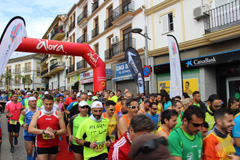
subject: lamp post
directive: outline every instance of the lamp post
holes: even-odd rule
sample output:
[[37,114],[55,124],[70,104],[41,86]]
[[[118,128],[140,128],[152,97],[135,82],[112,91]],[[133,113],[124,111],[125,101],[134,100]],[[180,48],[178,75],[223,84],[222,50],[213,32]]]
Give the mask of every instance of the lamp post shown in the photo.
[[[145,65],[148,66],[148,40],[152,40],[148,37],[147,28],[147,26],[145,26],[145,33],[144,34],[140,32],[142,32],[142,29],[140,28],[136,28],[132,29],[132,33],[136,33],[139,34],[145,38]],[[148,87],[148,91],[150,87],[149,86],[150,81],[148,82],[146,82],[146,86]]]

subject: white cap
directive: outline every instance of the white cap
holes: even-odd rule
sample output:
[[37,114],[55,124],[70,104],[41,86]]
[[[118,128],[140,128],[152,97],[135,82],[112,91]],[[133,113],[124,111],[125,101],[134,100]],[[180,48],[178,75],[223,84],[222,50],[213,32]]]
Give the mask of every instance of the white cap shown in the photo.
[[27,92],[27,95],[33,94],[31,92]]
[[85,106],[89,106],[87,102],[85,101],[81,101],[79,104],[80,107]]
[[103,106],[101,102],[99,101],[94,101],[91,106],[91,108],[103,108]]
[[47,92],[46,90],[44,94],[49,94],[48,90]]
[[87,96],[88,95],[92,96],[92,93],[91,92],[88,92]]
[[79,97],[81,97],[79,96],[81,95],[79,91],[76,96]]
[[36,98],[34,97],[29,97],[28,99],[29,101],[34,100],[36,100]]

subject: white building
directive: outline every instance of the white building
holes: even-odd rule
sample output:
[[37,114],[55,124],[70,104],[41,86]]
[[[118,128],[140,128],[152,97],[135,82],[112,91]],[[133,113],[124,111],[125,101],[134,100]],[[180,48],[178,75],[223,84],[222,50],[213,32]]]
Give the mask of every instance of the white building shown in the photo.
[[[33,54],[31,55],[25,56],[17,58],[10,59],[5,69],[1,78],[0,84],[0,88],[1,90],[5,90],[9,89],[16,90],[21,89],[30,90],[34,89],[35,90],[43,90],[45,86],[45,82],[40,78],[41,73],[40,66],[41,61],[42,57],[40,54]],[[10,82],[8,84],[7,82],[5,76],[6,78],[6,72],[8,72],[11,76]],[[30,82],[26,80],[25,85],[23,79],[30,79]],[[25,78],[28,77],[30,78]]]

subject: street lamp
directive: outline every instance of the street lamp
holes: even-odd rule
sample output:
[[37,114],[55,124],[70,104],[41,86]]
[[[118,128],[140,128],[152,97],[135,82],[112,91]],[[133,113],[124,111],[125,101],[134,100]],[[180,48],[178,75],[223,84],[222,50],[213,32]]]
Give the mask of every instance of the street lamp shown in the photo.
[[[148,37],[147,30],[147,26],[145,26],[145,33],[144,34],[140,32],[142,32],[142,29],[140,28],[135,28],[131,30],[132,33],[136,33],[139,34],[145,38],[145,65],[148,66],[148,40],[152,40]],[[148,82],[146,82],[146,86],[148,86],[148,91],[150,87],[149,86],[150,81]]]

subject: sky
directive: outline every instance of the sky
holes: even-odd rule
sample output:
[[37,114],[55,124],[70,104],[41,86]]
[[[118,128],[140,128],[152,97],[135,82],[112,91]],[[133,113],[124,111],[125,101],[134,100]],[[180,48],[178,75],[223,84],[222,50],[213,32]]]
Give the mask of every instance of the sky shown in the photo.
[[[7,24],[12,18],[16,16],[20,16],[24,18],[25,20],[28,37],[33,38],[42,38],[45,33],[50,26],[51,24],[58,14],[67,14],[75,3],[76,3],[80,0],[0,0],[0,36],[2,36],[3,31],[5,28]],[[14,52],[11,57],[12,58],[29,55],[31,53],[15,52]]]

